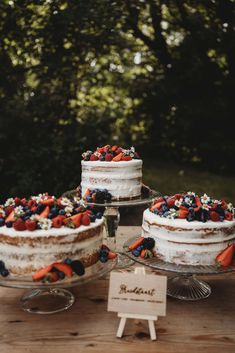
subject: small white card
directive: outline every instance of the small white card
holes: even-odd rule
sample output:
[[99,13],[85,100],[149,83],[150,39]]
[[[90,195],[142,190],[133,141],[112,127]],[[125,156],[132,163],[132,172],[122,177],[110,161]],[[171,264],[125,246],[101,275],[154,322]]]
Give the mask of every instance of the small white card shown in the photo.
[[153,274],[148,274],[131,272],[118,272],[112,271],[110,277],[108,303],[108,311],[112,311],[122,313],[145,315],[164,316],[166,315],[166,303],[167,281],[167,277]]

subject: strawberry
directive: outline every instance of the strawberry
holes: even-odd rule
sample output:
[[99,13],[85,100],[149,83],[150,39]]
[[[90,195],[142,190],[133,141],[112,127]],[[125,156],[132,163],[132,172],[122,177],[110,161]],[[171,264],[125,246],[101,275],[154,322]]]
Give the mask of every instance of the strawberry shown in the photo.
[[110,153],[107,153],[105,156],[105,161],[112,161],[113,157],[114,156]]
[[83,212],[88,215],[92,214],[92,211],[91,210],[87,210]]
[[101,153],[101,154],[105,152],[103,147],[99,148],[97,148],[97,152]]
[[119,147],[117,145],[113,145],[115,146],[112,146],[111,150],[114,151],[116,151]]
[[115,152],[117,155],[123,152],[121,151],[124,150],[120,147],[118,147],[118,148]]
[[62,272],[67,276],[70,277],[72,277],[73,270],[72,270],[71,266],[67,265],[69,264],[63,263],[55,263],[54,262],[53,267]]
[[43,205],[50,206],[54,205],[55,201],[53,198],[50,198],[46,199],[41,201],[41,202]]
[[215,222],[218,222],[220,219],[219,214],[217,212],[213,211],[211,211],[210,214],[210,219]]
[[5,212],[7,215],[11,214],[11,213],[14,209],[14,207],[12,206],[8,206],[5,208]]
[[14,207],[13,209],[7,217],[5,221],[5,223],[11,221],[12,223],[15,219],[15,216]]
[[193,209],[195,210],[193,211],[198,212],[202,205],[200,198],[197,196],[195,196],[195,202],[197,206],[197,207]]
[[28,203],[28,208],[29,206],[32,210],[32,206],[33,208],[36,204],[36,200],[29,200]]
[[73,228],[78,228],[81,224],[81,219],[83,214],[81,213],[79,213],[65,219],[64,219],[63,223],[67,226]]
[[225,211],[225,219],[229,221],[232,221],[233,219],[233,214],[232,213],[227,211],[226,213]]
[[21,203],[21,199],[19,197],[15,197],[14,201],[16,206],[19,206]]
[[180,205],[179,208],[181,210],[188,211],[188,208],[186,206]]
[[63,223],[63,222],[66,218],[66,216],[64,215],[58,215],[57,217],[61,219],[62,223]]
[[116,162],[121,160],[123,156],[123,155],[122,151],[121,153],[117,154],[118,155],[114,157],[113,160],[114,161]]
[[99,159],[98,156],[97,156],[94,154],[93,153],[90,157],[90,161],[97,161]]
[[20,218],[16,220],[13,224],[14,229],[18,231],[22,231],[26,230],[26,226],[24,221]]
[[63,221],[60,216],[56,216],[56,217],[52,219],[52,227],[57,228],[61,228],[63,223]]
[[34,214],[37,210],[37,206],[32,206],[31,209],[31,210]]
[[182,198],[183,195],[178,193],[179,194],[175,194],[174,196],[178,201],[181,197]]
[[124,161],[128,161],[132,160],[132,157],[131,156],[123,155],[121,160]]
[[47,218],[50,212],[50,210],[49,206],[45,206],[47,207],[40,213],[39,217],[42,218]]
[[175,197],[171,197],[167,199],[167,204],[169,208],[172,208],[174,206],[176,199]]
[[103,148],[104,152],[108,152],[111,148],[111,146],[109,145],[105,145]]
[[39,270],[32,275],[32,279],[35,281],[42,279],[44,276],[50,272],[53,266],[52,264],[48,266]]
[[223,200],[221,200],[221,208],[225,210],[227,207],[227,203]]
[[37,225],[38,224],[34,221],[29,219],[25,221],[25,225],[27,230],[32,231],[34,231],[36,229]]
[[113,259],[117,257],[117,253],[110,251],[109,251],[108,255],[108,259]]
[[141,237],[139,238],[133,243],[129,246],[129,250],[131,250],[131,251],[135,249],[142,244],[142,243],[144,239],[144,237]]
[[84,213],[85,214],[82,214],[81,220],[81,224],[84,225],[88,226],[90,223],[90,219],[89,215]]
[[179,209],[178,212],[178,218],[183,219],[187,218],[188,212],[189,214],[188,208],[187,210],[181,209]]
[[222,267],[226,267],[230,265],[232,262],[233,256],[235,251],[235,247],[234,244],[231,244],[225,249],[217,255],[216,259],[216,263],[220,266]]

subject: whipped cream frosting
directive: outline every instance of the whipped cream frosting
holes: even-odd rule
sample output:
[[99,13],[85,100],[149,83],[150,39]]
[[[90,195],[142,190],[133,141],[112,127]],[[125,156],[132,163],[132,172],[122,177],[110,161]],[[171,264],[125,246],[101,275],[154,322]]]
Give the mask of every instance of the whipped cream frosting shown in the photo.
[[128,161],[111,162],[93,161],[82,161],[82,171],[81,182],[82,194],[84,194],[87,189],[107,189],[112,195],[114,199],[123,198],[130,198],[138,196],[141,194],[142,172],[142,160],[136,159]]

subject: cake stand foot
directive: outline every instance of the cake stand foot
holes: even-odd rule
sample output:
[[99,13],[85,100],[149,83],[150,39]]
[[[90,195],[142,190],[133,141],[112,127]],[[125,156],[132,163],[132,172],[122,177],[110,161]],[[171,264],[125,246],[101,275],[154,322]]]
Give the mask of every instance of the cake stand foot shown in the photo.
[[203,299],[208,298],[211,293],[211,288],[208,284],[203,281],[198,279],[194,276],[184,275],[180,276],[177,276],[172,278],[168,280],[168,288],[167,292],[168,296],[182,300],[190,301],[194,301]]
[[24,294],[20,301],[21,307],[24,311],[31,313],[38,314],[52,314],[64,311],[71,307],[75,301],[74,295],[69,291],[64,289],[56,288],[49,288],[47,289],[35,289],[28,292]]

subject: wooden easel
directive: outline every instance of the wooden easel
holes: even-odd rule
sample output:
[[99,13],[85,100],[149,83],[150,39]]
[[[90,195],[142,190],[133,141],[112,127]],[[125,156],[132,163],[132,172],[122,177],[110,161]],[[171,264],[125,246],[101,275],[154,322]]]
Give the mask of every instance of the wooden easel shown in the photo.
[[[118,313],[118,317],[122,318],[120,320],[120,321],[116,336],[120,339],[123,335],[124,330],[126,322],[127,318],[134,319],[148,320],[149,329],[151,340],[155,340],[157,339],[155,327],[154,322],[155,321],[159,318],[158,317],[153,315],[146,315],[123,313]],[[145,275],[146,274],[145,269],[144,267],[137,267],[134,273],[137,274],[141,274]]]

